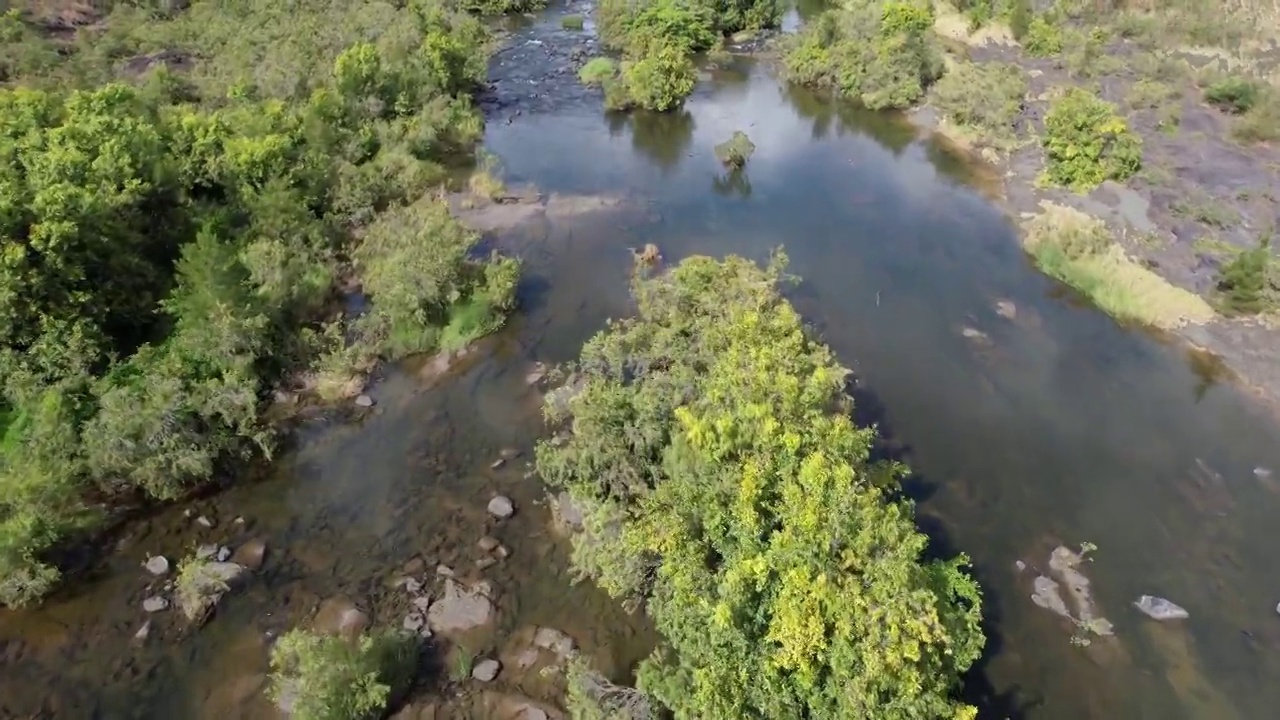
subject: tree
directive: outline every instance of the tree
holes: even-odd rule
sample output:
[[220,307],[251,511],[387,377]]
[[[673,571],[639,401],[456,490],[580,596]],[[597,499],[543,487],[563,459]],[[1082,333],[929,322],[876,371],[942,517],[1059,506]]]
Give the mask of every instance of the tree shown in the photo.
[[587,343],[576,369],[580,390],[569,403],[567,417],[549,404],[550,421],[572,420],[568,440],[542,442],[537,450],[538,469],[549,483],[566,489],[585,507],[587,531],[575,539],[575,565],[616,597],[642,601],[666,642],[638,672],[640,688],[680,718],[798,717],[920,719],[973,717],[973,709],[953,699],[961,674],[980,655],[979,589],[963,570],[967,560],[924,561],[927,539],[913,527],[911,505],[897,494],[902,465],[869,461],[874,430],[857,428],[850,419],[851,401],[843,392],[846,374],[826,347],[809,337],[799,317],[778,291],[784,259],[781,255],[764,270],[741,258],[690,258],[666,276],[637,283],[638,316],[615,323]]

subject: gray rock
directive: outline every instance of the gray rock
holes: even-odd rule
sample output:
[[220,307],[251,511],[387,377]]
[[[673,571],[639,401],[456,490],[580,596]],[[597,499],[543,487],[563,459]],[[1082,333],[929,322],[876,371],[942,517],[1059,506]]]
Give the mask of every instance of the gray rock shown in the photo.
[[494,680],[500,671],[501,667],[498,661],[491,659],[485,659],[475,665],[472,672],[472,677],[477,680],[483,682],[490,682]]
[[141,642],[146,640],[149,636],[151,625],[151,621],[147,619],[132,638],[137,642]]
[[142,604],[143,610],[148,613],[154,613],[163,611],[169,608],[170,604],[169,600],[161,595],[147,597]]
[[421,595],[412,599],[411,603],[419,612],[426,612],[431,603],[431,598],[427,595]]
[[490,557],[483,557],[476,560],[475,564],[478,570],[484,570],[498,563],[497,559]]
[[195,557],[200,560],[212,558],[217,554],[219,549],[216,544],[200,544],[195,551]]
[[404,617],[402,622],[402,626],[404,630],[414,633],[418,632],[426,625],[426,619],[420,612],[413,612]]
[[201,515],[195,520],[198,524],[206,528],[210,528],[214,527],[214,521],[209,518],[205,516]]
[[369,408],[374,405],[374,401],[368,394],[361,394],[356,397],[354,403],[357,407],[364,408]]
[[487,508],[489,513],[495,517],[501,519],[509,518],[514,512],[514,506],[512,502],[509,498],[500,495],[489,501]]
[[499,469],[505,464],[506,460],[500,457],[493,461],[490,465],[490,469]]
[[447,579],[443,597],[430,606],[427,619],[432,630],[445,634],[464,632],[487,624],[491,619],[493,611],[492,602],[481,589],[471,589],[465,588],[453,579]]
[[1044,576],[1037,576],[1033,583],[1033,593],[1030,597],[1036,605],[1049,610],[1063,617],[1070,618],[1071,614],[1061,595],[1058,582]]
[[1143,613],[1156,620],[1176,620],[1189,618],[1189,614],[1184,608],[1163,598],[1147,595],[1143,595],[1133,604]]
[[1272,472],[1270,469],[1260,466],[1254,468],[1253,472],[1256,477],[1263,480],[1268,479],[1272,476]]
[[1004,318],[1012,320],[1016,318],[1017,310],[1016,305],[1010,300],[1000,300],[995,303],[995,310],[998,315]]
[[484,536],[477,542],[477,546],[484,552],[490,552],[499,547],[500,543],[497,539],[491,536]]
[[554,496],[553,515],[563,527],[570,531],[578,532],[584,528],[584,519],[582,510],[573,500],[567,491],[563,491]]
[[229,586],[232,585],[245,574],[246,568],[234,562],[216,561],[205,564],[204,571],[210,577],[218,579]]
[[217,548],[216,558],[218,562],[225,562],[229,560],[232,554],[231,550],[225,546],[221,546]]
[[423,590],[423,584],[420,580],[410,577],[404,579],[403,584],[404,589],[409,593],[415,595],[419,593]]
[[169,572],[170,564],[165,556],[157,555],[148,558],[144,565],[145,569],[153,575],[163,575]]
[[573,653],[575,644],[573,639],[562,631],[548,627],[539,627],[535,633],[532,645],[552,652],[562,660],[568,659]]
[[443,564],[437,565],[436,571],[437,575],[445,577],[454,577],[455,575],[454,571],[448,566]]

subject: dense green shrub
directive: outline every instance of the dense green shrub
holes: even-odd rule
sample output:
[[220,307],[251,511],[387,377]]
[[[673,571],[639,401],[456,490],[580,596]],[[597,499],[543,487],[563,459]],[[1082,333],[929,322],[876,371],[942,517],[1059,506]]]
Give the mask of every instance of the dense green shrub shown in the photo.
[[1276,279],[1276,262],[1272,255],[1269,241],[1265,239],[1259,246],[1238,254],[1222,267],[1217,283],[1219,303],[1224,312],[1234,315],[1250,315],[1274,309],[1277,305],[1277,296],[1280,292],[1280,288],[1273,284]]
[[1045,136],[1043,141],[1047,156],[1046,179],[1050,182],[1079,191],[1088,191],[1108,179],[1123,181],[1138,171],[1142,163],[1141,140],[1131,132],[1125,120],[1116,114],[1115,106],[1080,88],[1071,86],[1053,101],[1045,118]]
[[282,635],[273,646],[271,654],[271,681],[268,692],[277,703],[286,703],[291,707],[290,716],[299,720],[369,720],[383,715],[393,694],[403,690],[413,671],[415,651],[412,639],[387,633],[363,636],[353,642],[345,638],[294,629]]
[[548,405],[548,421],[573,428],[569,439],[539,444],[536,467],[549,484],[567,489],[584,510],[585,531],[574,538],[574,566],[617,598],[642,602],[666,642],[638,670],[639,689],[679,719],[727,720],[748,717],[882,718],[895,719],[974,718],[974,710],[955,700],[960,675],[980,655],[979,589],[963,570],[966,559],[925,560],[926,538],[913,526],[911,505],[898,495],[903,466],[869,460],[875,430],[857,428],[850,419],[851,399],[843,392],[847,374],[827,348],[809,337],[799,316],[779,293],[783,257],[764,270],[743,258],[685,260],[666,275],[637,281],[638,316],[615,322],[584,345],[567,410]]
[[642,108],[661,112],[676,108],[693,89],[696,83],[696,69],[689,55],[675,46],[663,44],[652,48],[638,59],[626,62],[622,66],[622,80],[625,84],[628,96],[632,103]]
[[1021,41],[1024,50],[1033,57],[1051,57],[1059,55],[1063,52],[1065,42],[1062,30],[1058,25],[1052,23],[1042,16],[1037,16],[1030,20],[1025,36]]
[[1204,94],[1206,101],[1222,110],[1234,114],[1243,114],[1250,110],[1256,105],[1263,93],[1263,88],[1262,84],[1254,80],[1237,76],[1230,76],[1217,81],[1205,88]]
[[1016,140],[1016,124],[1021,114],[1028,85],[1025,73],[1017,65],[1001,63],[981,63],[959,62],[932,87],[931,101],[948,120],[963,128],[974,130],[980,140],[997,147],[1007,147]]
[[[0,604],[27,603],[47,591],[59,576],[46,554],[70,533],[93,529],[116,505],[175,498],[208,481],[231,460],[271,449],[271,432],[260,419],[265,394],[280,379],[375,353],[457,345],[495,328],[511,305],[518,266],[512,260],[468,258],[474,238],[453,228],[442,210],[429,216],[435,224],[389,241],[381,229],[411,214],[417,206],[375,219],[447,178],[443,162],[472,147],[483,127],[468,95],[484,77],[487,34],[480,22],[429,0],[415,0],[404,6],[370,3],[367,17],[350,19],[379,42],[348,42],[350,28],[317,27],[311,13],[256,0],[244,3],[199,3],[170,20],[152,16],[153,31],[183,47],[219,49],[190,74],[190,88],[154,69],[134,87],[120,82],[76,91],[51,74],[47,89],[0,88],[0,249],[7,260],[0,269],[0,414],[5,423],[0,472]],[[375,318],[396,332],[371,336],[372,347],[344,348],[338,328],[318,334],[312,329],[324,312],[344,258],[355,254],[369,270]],[[64,62],[92,69],[94,48],[77,46]],[[372,223],[370,248],[361,250],[352,229]],[[411,277],[388,267],[395,261],[420,273]],[[0,32],[14,35],[14,17],[6,15]],[[330,8],[329,0],[306,0],[315,11]],[[403,313],[416,300],[413,323]],[[197,34],[192,17],[209,24]],[[446,284],[428,289],[429,276]]]
[[791,42],[784,59],[786,74],[793,81],[827,88],[859,101],[869,109],[900,108],[913,104],[922,97],[927,87],[942,74],[942,62],[932,31],[932,10],[929,4],[898,1],[854,0],[843,9],[827,11],[816,18]]
[[597,57],[590,60],[579,70],[579,79],[583,84],[596,86],[601,85],[618,75],[618,67],[616,62],[609,58]]

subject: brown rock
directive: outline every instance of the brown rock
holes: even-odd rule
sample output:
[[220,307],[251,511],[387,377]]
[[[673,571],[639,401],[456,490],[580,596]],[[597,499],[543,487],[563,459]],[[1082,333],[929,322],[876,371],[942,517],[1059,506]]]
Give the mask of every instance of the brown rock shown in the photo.
[[265,562],[266,548],[265,541],[258,539],[253,539],[238,547],[232,555],[232,561],[252,571],[258,571]]
[[477,545],[482,551],[491,552],[500,545],[500,541],[491,536],[484,536],[478,541]]
[[367,614],[360,610],[350,599],[343,596],[334,596],[322,602],[312,623],[313,629],[318,632],[342,636],[351,639],[357,637],[367,629],[369,622]]

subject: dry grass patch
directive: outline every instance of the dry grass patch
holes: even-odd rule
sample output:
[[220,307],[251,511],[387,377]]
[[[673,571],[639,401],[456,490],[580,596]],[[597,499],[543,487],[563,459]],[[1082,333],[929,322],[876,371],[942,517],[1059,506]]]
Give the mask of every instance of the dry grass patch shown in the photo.
[[1088,297],[1100,308],[1117,319],[1170,330],[1189,324],[1202,324],[1214,318],[1216,313],[1204,298],[1175,286],[1129,257],[1113,239],[1102,221],[1076,209],[1043,201],[1041,211],[1025,224],[1024,246],[1043,272],[1071,286]]
[[934,4],[935,17],[933,26],[936,34],[943,38],[960,42],[973,46],[981,46],[990,44],[1019,45],[1008,26],[1001,22],[994,20],[986,21],[982,26],[975,29],[971,18],[963,14],[950,3],[939,1]]

